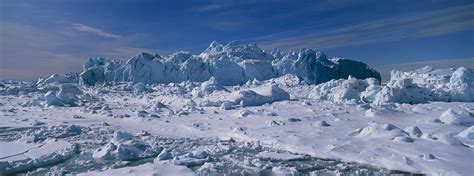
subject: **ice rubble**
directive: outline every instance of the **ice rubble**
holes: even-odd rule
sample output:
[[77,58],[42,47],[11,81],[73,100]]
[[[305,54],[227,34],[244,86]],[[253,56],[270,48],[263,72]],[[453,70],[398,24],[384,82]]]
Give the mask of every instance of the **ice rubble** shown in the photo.
[[455,70],[453,69],[435,70],[430,67],[423,68],[409,72],[392,71],[390,80],[384,85],[380,86],[376,79],[368,78],[364,80],[351,77],[347,79],[332,80],[315,86],[313,93],[310,96],[317,99],[328,100],[338,103],[372,103],[378,105],[386,103],[407,103],[411,104],[424,103],[431,101],[438,101],[451,102],[455,101],[468,102],[474,101],[474,70],[461,67]]
[[379,81],[373,78],[368,78],[364,80],[357,79],[350,77],[347,79],[332,80],[322,84],[317,85],[313,90],[313,92],[310,96],[313,98],[333,101],[334,102],[352,102],[357,103],[370,101],[370,100],[374,99],[375,95],[380,87],[378,82]]
[[251,80],[265,80],[288,74],[294,74],[307,83],[312,84],[316,84],[328,81],[332,79],[346,78],[350,75],[361,79],[371,77],[381,80],[379,73],[360,62],[340,58],[328,59],[324,53],[319,52],[309,49],[302,49],[297,55],[295,52],[285,53],[281,52],[271,54],[264,51],[254,44],[240,44],[234,41],[224,45],[214,42],[204,51],[198,55],[194,55],[188,52],[178,52],[169,56],[163,57],[157,54],[153,55],[146,53],[140,53],[134,56],[126,62],[114,60],[109,60],[101,58],[91,58],[84,66],[84,70],[80,75],[80,84],[93,85],[97,83],[110,82],[159,83],[177,83],[186,81],[199,82],[203,82],[213,77],[215,82],[220,85],[239,85]]
[[79,96],[83,95],[82,91],[77,85],[73,84],[65,83],[67,84],[61,84],[57,87],[53,88],[47,92],[42,96],[27,102],[23,105],[30,106],[40,105],[47,106],[76,106],[79,100]]
[[78,83],[79,81],[79,75],[76,73],[68,73],[64,75],[60,75],[54,74],[47,78],[39,78],[36,84],[41,86],[47,84],[55,83],[55,84],[74,83]]
[[214,77],[211,77],[210,79],[202,83],[200,87],[194,89],[192,93],[194,96],[199,97],[203,97],[208,95],[214,92],[215,91],[225,91],[230,92],[223,86],[218,84]]
[[[427,96],[427,100],[451,102],[456,101],[466,101],[464,102],[474,101],[474,70],[462,67],[455,70],[453,69],[438,69],[436,70],[429,66],[427,66],[417,70],[409,72],[392,71],[390,81],[389,83],[402,81],[407,82],[411,82],[411,84],[404,86],[418,87],[416,91],[412,92],[420,91]],[[412,80],[410,81],[404,81],[406,80]]]

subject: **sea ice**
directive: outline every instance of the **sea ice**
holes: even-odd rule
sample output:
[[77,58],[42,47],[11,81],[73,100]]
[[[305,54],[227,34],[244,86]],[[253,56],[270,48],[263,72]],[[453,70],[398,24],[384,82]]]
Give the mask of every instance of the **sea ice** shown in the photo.
[[[38,144],[11,142],[0,142],[0,146],[2,150],[1,154],[4,156],[0,158],[0,174],[6,174],[8,173],[26,171],[35,168],[49,165],[55,163],[57,163],[70,158],[78,151],[76,145],[70,143],[62,140],[47,140],[42,143]],[[8,155],[3,152],[9,151]]]

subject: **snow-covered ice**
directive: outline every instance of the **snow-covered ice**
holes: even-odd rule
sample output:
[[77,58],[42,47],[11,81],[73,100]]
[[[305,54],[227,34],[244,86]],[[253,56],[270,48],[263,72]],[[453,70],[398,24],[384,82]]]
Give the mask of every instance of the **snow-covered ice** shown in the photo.
[[76,147],[70,143],[64,141],[60,141],[48,140],[42,143],[37,144],[14,142],[1,142],[0,145],[1,152],[0,165],[0,174],[15,172],[20,172],[61,162],[70,158],[76,151]]
[[432,175],[469,175],[472,171],[472,159],[474,155],[474,107],[473,70],[464,68],[436,70],[428,67],[409,72],[393,71],[390,81],[381,84],[379,74],[363,63],[339,58],[328,59],[324,53],[306,49],[297,52],[265,51],[252,44],[241,44],[234,42],[224,45],[214,42],[198,56],[184,51],[165,56],[140,53],[125,62],[98,58],[88,60],[81,74],[54,75],[34,83],[22,81],[0,81],[0,174],[62,175],[67,174],[98,175],[160,175],[208,175],[323,174],[384,175],[392,173],[418,173]]
[[156,162],[154,163],[148,163],[134,167],[127,167],[115,169],[112,169],[100,172],[96,171],[79,174],[77,175],[92,176],[101,176],[120,175],[124,175],[145,176],[151,175],[156,176],[165,176],[170,174],[171,172],[174,175],[188,176],[192,176],[196,175],[192,170],[184,166],[178,166],[171,163],[162,163]]

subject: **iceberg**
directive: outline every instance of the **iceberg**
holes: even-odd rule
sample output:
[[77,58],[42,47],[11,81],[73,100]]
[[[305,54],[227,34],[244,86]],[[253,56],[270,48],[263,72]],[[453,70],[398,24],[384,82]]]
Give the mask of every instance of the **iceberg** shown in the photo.
[[84,70],[79,76],[79,83],[85,85],[94,85],[98,83],[111,83],[128,82],[149,84],[158,83],[178,83],[187,81],[196,82],[204,82],[214,77],[216,83],[225,86],[231,86],[243,84],[250,80],[266,80],[289,74],[293,74],[308,84],[319,84],[334,79],[346,78],[350,75],[356,78],[363,79],[370,77],[380,80],[380,74],[376,71],[365,64],[361,62],[338,58],[328,59],[324,53],[315,51],[311,49],[301,49],[298,54],[294,52],[284,53],[281,51],[266,52],[254,44],[241,44],[237,42],[231,42],[225,45],[220,44],[216,42],[212,42],[208,48],[198,55],[194,55],[189,52],[182,51],[163,57],[157,54],[140,53],[134,56],[125,62],[116,60],[100,58],[90,58],[84,66]]

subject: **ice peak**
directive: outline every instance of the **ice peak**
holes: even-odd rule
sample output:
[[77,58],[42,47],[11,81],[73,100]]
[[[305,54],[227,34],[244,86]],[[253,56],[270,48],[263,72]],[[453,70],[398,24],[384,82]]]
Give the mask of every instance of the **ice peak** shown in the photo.
[[150,54],[145,52],[140,52],[142,53],[138,53],[136,56],[136,57],[145,59],[149,60],[153,60],[155,57],[154,56]]
[[214,47],[222,45],[215,40],[213,40],[209,46],[210,47]]

